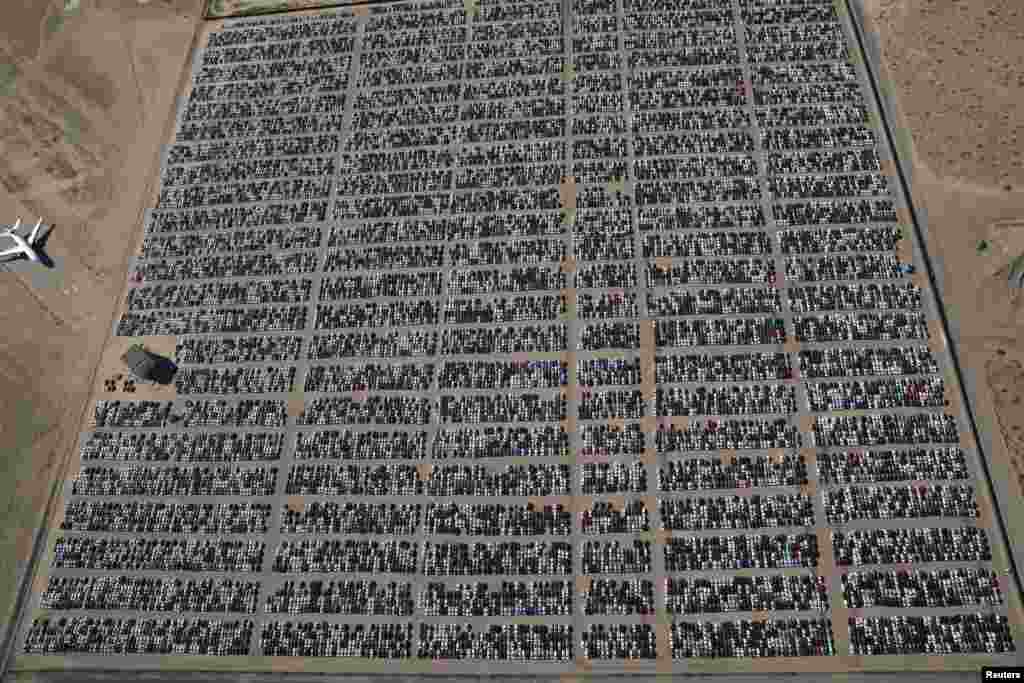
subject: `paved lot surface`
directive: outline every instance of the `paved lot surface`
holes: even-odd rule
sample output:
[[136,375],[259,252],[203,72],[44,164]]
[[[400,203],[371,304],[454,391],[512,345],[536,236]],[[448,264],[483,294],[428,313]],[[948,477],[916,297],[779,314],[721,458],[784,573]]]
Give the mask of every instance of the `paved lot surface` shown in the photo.
[[[584,615],[582,606],[584,595],[575,595],[571,613],[544,617],[530,615],[525,623],[546,625],[572,625],[575,650],[570,662],[530,662],[531,671],[572,674],[590,671],[701,672],[710,670],[791,671],[896,668],[901,661],[903,666],[921,668],[973,668],[987,659],[960,655],[947,658],[901,656],[851,657],[847,618],[992,612],[998,615],[1008,615],[1005,605],[907,609],[905,608],[862,607],[856,614],[844,608],[839,571],[831,554],[831,532],[906,527],[951,527],[978,526],[984,529],[993,547],[994,561],[928,564],[928,569],[981,568],[1005,575],[1006,553],[994,528],[989,497],[969,434],[965,415],[960,411],[956,379],[940,335],[933,326],[930,339],[817,343],[796,340],[794,316],[787,295],[797,286],[785,277],[787,256],[778,250],[780,232],[787,228],[771,219],[774,209],[789,200],[774,200],[769,190],[768,151],[763,146],[757,115],[762,108],[754,106],[755,79],[751,55],[758,47],[748,43],[740,2],[722,2],[722,8],[732,12],[732,20],[719,28],[732,29],[736,37],[736,60],[706,65],[706,69],[739,68],[743,77],[735,87],[742,91],[742,100],[732,108],[722,108],[736,114],[738,111],[748,114],[754,147],[747,152],[758,170],[753,176],[757,189],[744,200],[719,202],[718,206],[742,205],[760,208],[768,219],[764,227],[737,227],[726,232],[744,234],[763,230],[773,245],[772,254],[751,257],[767,260],[775,275],[769,283],[755,280],[742,287],[774,286],[785,292],[781,308],[768,316],[784,320],[786,343],[731,346],[713,344],[684,348],[657,345],[652,328],[660,318],[647,307],[652,298],[668,294],[670,289],[654,286],[646,277],[649,260],[660,266],[679,266],[707,257],[693,256],[645,258],[645,239],[654,233],[651,222],[644,222],[644,210],[650,204],[636,200],[637,194],[647,191],[650,183],[636,176],[637,138],[642,134],[635,128],[642,119],[641,106],[630,102],[637,71],[644,71],[639,60],[641,53],[659,54],[657,50],[630,49],[638,37],[656,33],[649,30],[623,30],[640,18],[621,1],[606,10],[573,5],[572,3],[533,3],[539,29],[546,21],[562,28],[560,49],[547,58],[534,59],[544,65],[539,74],[558,84],[552,119],[565,128],[555,138],[561,149],[561,173],[548,183],[535,185],[539,197],[551,197],[552,205],[539,207],[522,203],[528,195],[499,212],[474,212],[478,225],[488,213],[550,220],[551,233],[540,236],[564,245],[564,258],[551,260],[545,265],[553,273],[565,273],[560,287],[528,292],[458,292],[457,277],[465,270],[486,270],[470,263],[459,263],[450,249],[460,243],[475,248],[519,236],[482,240],[387,240],[387,246],[445,246],[444,268],[428,268],[411,272],[440,272],[439,287],[433,294],[419,291],[396,296],[375,296],[372,301],[381,306],[405,301],[432,303],[439,312],[451,307],[450,298],[491,300],[525,295],[558,295],[566,299],[566,310],[529,321],[478,325],[492,330],[522,330],[527,325],[563,328],[565,341],[543,354],[526,350],[480,354],[444,353],[442,347],[424,356],[377,358],[372,361],[431,364],[438,370],[447,363],[488,359],[510,364],[557,360],[566,364],[566,376],[553,386],[511,390],[507,394],[540,394],[543,398],[564,398],[564,417],[544,421],[517,421],[516,427],[561,426],[569,436],[568,450],[544,457],[529,451],[512,453],[515,464],[567,464],[571,467],[570,489],[554,495],[573,513],[572,531],[567,537],[553,535],[535,539],[543,542],[569,542],[573,550],[571,576],[549,576],[545,580],[568,580],[585,575],[580,549],[585,540],[631,541],[634,534],[585,536],[577,510],[589,509],[593,502],[610,500],[615,504],[641,498],[649,513],[649,524],[654,531],[644,536],[651,543],[651,570],[635,574],[615,573],[611,578],[654,581],[656,613],[642,616]],[[938,362],[938,373],[948,381],[946,393],[952,404],[945,408],[890,407],[878,412],[902,415],[946,412],[956,418],[981,511],[978,517],[930,517],[926,519],[870,519],[846,523],[841,529],[831,528],[825,515],[824,495],[829,485],[820,478],[814,463],[827,454],[828,448],[816,448],[810,430],[812,422],[807,393],[807,378],[800,375],[773,384],[793,387],[797,396],[794,409],[773,413],[758,411],[757,418],[782,419],[799,429],[800,442],[779,443],[774,448],[735,449],[720,452],[658,452],[655,429],[679,423],[678,416],[658,412],[654,391],[667,385],[654,376],[655,359],[680,354],[711,354],[711,355],[781,351],[795,364],[799,352],[809,348],[890,348],[928,344]],[[265,545],[260,570],[243,573],[116,571],[119,574],[167,579],[215,578],[260,583],[254,613],[180,615],[187,619],[253,620],[246,652],[254,658],[230,656],[211,660],[213,669],[294,670],[296,667],[307,671],[380,670],[382,667],[394,672],[446,673],[480,671],[513,672],[523,665],[515,663],[431,660],[430,656],[418,657],[422,624],[468,624],[480,632],[493,624],[514,623],[508,616],[426,616],[418,603],[412,615],[383,615],[374,617],[335,614],[265,614],[262,603],[286,581],[382,580],[380,573],[282,573],[273,571],[272,563],[281,541],[320,540],[320,534],[281,533],[281,512],[284,506],[300,511],[312,501],[420,504],[425,512],[438,496],[345,494],[343,496],[289,494],[286,487],[297,436],[328,428],[297,424],[295,405],[312,406],[312,400],[334,396],[364,402],[389,393],[347,386],[334,392],[301,391],[309,369],[320,364],[360,366],[366,359],[362,353],[327,360],[310,358],[309,353],[317,338],[340,330],[317,329],[317,306],[367,303],[359,298],[327,300],[322,285],[339,277],[357,274],[358,266],[350,272],[326,272],[323,255],[343,246],[341,242],[330,244],[330,233],[382,220],[367,217],[341,218],[319,223],[322,235],[306,251],[317,255],[314,271],[276,274],[274,278],[309,279],[311,295],[297,303],[306,309],[305,321],[274,332],[251,330],[247,335],[216,329],[200,337],[236,337],[256,334],[293,335],[302,338],[301,354],[289,361],[264,361],[264,367],[295,367],[296,380],[287,391],[224,397],[231,405],[240,400],[269,400],[288,404],[285,426],[204,428],[203,432],[284,433],[284,450],[277,462],[221,463],[217,466],[240,467],[277,467],[272,496],[248,497],[231,495],[177,497],[175,495],[119,496],[73,494],[70,486],[66,488],[68,506],[83,501],[150,500],[159,502],[237,504],[258,502],[272,506],[267,531],[261,534],[223,535],[223,540],[253,540]],[[687,577],[812,573],[825,579],[830,606],[827,612],[775,610],[772,619],[829,619],[834,640],[827,653],[835,656],[810,658],[803,662],[794,658],[728,660],[672,659],[668,648],[668,622],[702,622],[761,620],[764,614],[741,611],[666,615],[664,578],[671,574],[665,567],[665,541],[672,536],[726,536],[747,533],[815,533],[822,554],[816,568],[799,572],[793,569],[687,572]],[[664,529],[657,501],[732,496],[738,491],[697,491],[671,494],[658,489],[659,471],[668,462],[696,457],[779,456],[779,451],[804,456],[808,466],[808,482],[800,486],[774,486],[752,491],[761,495],[800,494],[810,496],[814,506],[813,524],[780,528],[768,520],[750,530],[701,530],[658,531]],[[380,109],[374,98],[383,97],[383,89],[363,84],[372,73],[366,64],[387,64],[371,46],[375,37],[394,33],[383,19],[386,10],[372,9],[368,16],[334,20],[349,27],[341,35],[351,39],[347,49],[337,52],[335,62],[347,65],[340,91],[345,93],[343,114],[338,127],[342,149],[333,155],[336,171],[325,199],[330,210],[368,198],[347,190],[353,187],[344,181],[356,172],[360,157],[376,151],[398,151],[395,136],[388,140],[385,134],[440,128],[449,133],[451,140],[442,145],[422,148],[450,153],[455,159],[464,159],[472,147],[493,148],[493,141],[469,144],[459,134],[459,125],[433,119],[436,113],[426,114],[421,126],[397,125],[390,131],[378,128],[375,118],[393,110]],[[381,662],[361,658],[342,658],[324,663],[297,658],[261,658],[260,631],[273,622],[329,622],[338,624],[415,623],[410,660]],[[604,495],[583,491],[582,472],[584,459],[590,455],[582,440],[582,427],[603,422],[616,427],[639,423],[645,439],[642,456],[596,456],[606,461],[628,464],[640,459],[646,470],[646,487]],[[580,364],[601,356],[626,360],[640,359],[640,379],[629,381],[629,388],[643,392],[643,415],[616,411],[608,419],[588,420],[579,415],[586,397],[579,378]],[[650,624],[657,633],[658,656],[643,662],[587,660],[580,637],[591,624]],[[614,302],[635,297],[636,310],[614,321],[637,325],[638,337],[633,343],[596,349],[585,348],[581,338],[585,327],[599,321],[581,318],[578,295],[610,295]],[[632,246],[633,257],[616,261],[631,267],[635,280],[611,283],[613,286],[584,288],[574,276],[593,264],[575,239],[595,224],[621,236],[612,238],[625,255]],[[55,655],[23,654],[14,664],[17,671],[58,666],[194,669],[191,657],[161,658],[158,663],[151,654],[98,656],[73,652],[57,658]],[[410,583],[414,601],[431,582],[441,582],[447,585],[480,581],[499,588],[500,580],[531,580],[533,576],[451,575],[450,577],[431,577],[424,574],[423,558],[427,544],[452,542],[452,536],[428,533],[423,524],[416,524],[416,532],[399,538],[419,544],[416,573],[393,574],[385,579]],[[427,431],[427,443],[433,444],[441,431],[466,425],[444,423],[435,400],[442,396],[497,395],[506,392],[441,389],[435,372],[429,389],[400,392],[401,396],[428,399],[432,409],[428,424],[397,427],[389,424],[334,424],[330,429],[350,429],[355,433],[370,431]],[[429,12],[440,20],[461,30],[465,43],[480,46],[483,37],[499,35],[498,29],[511,30],[524,21],[502,21],[492,4],[466,10],[460,3]],[[58,619],[72,617],[129,618],[180,618],[178,612],[144,613],[128,610],[43,610],[38,599],[50,578],[95,577],[102,573],[99,569],[53,568],[37,580],[32,617]],[[131,337],[178,334],[180,343],[199,331],[186,320],[189,313],[201,308],[215,325],[218,311],[216,297],[177,310],[159,309],[156,323],[131,332]],[[594,177],[586,177],[584,160],[575,156],[578,142],[608,137],[626,151],[598,163]],[[617,76],[621,87],[606,92],[614,115],[601,119],[581,83],[597,83],[587,78],[595,73]],[[55,530],[50,540],[51,550],[61,538],[116,537],[179,540],[196,536],[183,534],[62,532]],[[484,195],[487,190],[458,188],[459,171],[466,167],[455,162],[448,185],[433,197],[451,201]],[[430,450],[416,454],[417,476],[426,482],[442,465],[467,461],[436,458]],[[902,263],[924,266],[913,232],[905,226],[897,255]],[[154,467],[153,463],[131,462],[125,451],[120,459],[78,463],[70,473],[73,478],[88,467],[114,467],[120,470],[135,466]],[[923,288],[923,310],[930,322],[936,320],[936,306],[926,279],[914,276],[889,280],[905,284],[909,281]],[[463,122],[473,103],[466,93],[470,85],[485,80],[464,77],[459,82],[455,110]],[[539,496],[538,504],[556,502],[541,491],[534,496],[487,496],[486,502],[520,506]],[[828,26],[840,27],[850,54],[856,54],[847,17],[835,14],[832,22],[813,24],[826,34]],[[698,425],[708,420],[750,419],[750,416],[697,410],[688,418]],[[606,37],[613,49],[585,52],[596,43],[583,41],[586,28],[605,27],[593,32]],[[184,414],[187,401],[223,398],[217,395],[182,395],[181,386],[170,413]],[[150,216],[150,239],[154,243],[176,233],[158,233],[154,226],[171,208],[161,205]],[[455,46],[456,60],[465,71],[473,63],[458,40],[439,41],[438,48]],[[907,216],[896,184],[890,180],[889,197],[897,208],[898,223],[907,226]],[[695,292],[735,283],[694,283],[671,287],[673,293]],[[429,333],[472,327],[473,325],[421,325],[419,328],[399,331]],[[158,430],[165,435],[197,433],[195,428],[161,423]],[[609,128],[582,134],[574,126],[591,119]],[[707,387],[755,387],[762,381],[703,383]],[[892,171],[891,153],[879,139],[878,156],[883,160],[883,170]],[[481,496],[447,496],[443,503],[482,503]],[[217,282],[208,276],[176,281],[169,278],[160,285]],[[153,259],[139,259],[137,268],[148,275],[158,273]],[[81,436],[83,446],[97,434],[124,430],[111,428],[89,429]],[[849,57],[857,65],[865,104],[873,101],[863,82],[863,66],[856,57]],[[493,472],[505,465],[499,457],[476,461]],[[359,458],[357,465],[397,464],[390,459]],[[239,284],[266,281],[267,277],[241,276],[228,279]],[[194,75],[199,73],[205,57],[216,53],[208,47],[198,55]],[[243,32],[250,22],[231,23],[224,34]],[[525,541],[523,538],[471,538],[471,542]],[[486,267],[510,273],[525,262]],[[382,137],[359,137],[354,121],[360,121],[364,129]],[[666,207],[690,204],[696,209],[713,202],[666,202]],[[600,209],[619,211],[620,219],[601,219]],[[666,72],[699,70],[699,64],[665,68]],[[411,73],[416,61],[397,66],[394,74]],[[194,124],[183,112],[179,115],[179,138],[183,127]],[[800,60],[801,66],[829,65],[829,60]],[[347,538],[381,540],[379,534],[348,535]],[[685,320],[713,319],[715,315],[687,314]],[[617,161],[625,162],[625,179],[618,181]],[[118,394],[98,398],[137,400],[138,396]],[[442,219],[452,214],[419,212],[419,216]],[[676,382],[673,386],[693,390],[701,383]],[[346,331],[390,332],[381,326]],[[868,116],[868,126],[877,129],[877,113]],[[344,246],[360,251],[369,244],[350,243]],[[362,107],[374,107],[372,116],[360,116]],[[192,370],[193,364],[177,358],[184,371]],[[1012,655],[991,658],[991,661],[1012,661]],[[334,459],[312,464],[348,464]],[[435,64],[419,55],[419,66]],[[530,168],[550,159],[531,159]],[[259,309],[257,305],[241,304],[246,311]],[[689,108],[690,113],[707,111],[708,107]],[[665,130],[654,133],[665,137],[677,131]],[[917,447],[937,447],[923,439]],[[694,229],[680,230],[679,237],[695,232]],[[606,55],[607,62],[601,63],[593,55]],[[202,364],[220,368],[231,364]],[[528,141],[516,139],[513,148]],[[27,636],[30,620],[22,625]],[[679,176],[680,181],[701,175]],[[870,112],[876,111],[873,104],[865,105]],[[206,229],[193,234],[214,234]],[[537,78],[511,80],[536,82]],[[574,71],[562,67],[575,63]],[[594,387],[595,394],[608,387]],[[192,463],[200,466],[213,466],[211,463]],[[490,79],[499,84],[505,77]],[[190,256],[204,256],[203,250]],[[671,174],[663,180],[676,180]]]

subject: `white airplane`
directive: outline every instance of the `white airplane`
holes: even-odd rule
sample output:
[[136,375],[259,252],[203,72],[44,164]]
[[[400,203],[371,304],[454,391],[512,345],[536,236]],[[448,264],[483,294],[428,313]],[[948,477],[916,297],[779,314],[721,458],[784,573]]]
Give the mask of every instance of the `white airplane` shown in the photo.
[[33,247],[39,245],[39,234],[41,226],[41,219],[39,219],[27,239],[15,233],[20,227],[21,220],[19,219],[14,225],[5,232],[0,233],[0,236],[4,236],[8,237],[14,241],[14,246],[6,249],[0,250],[0,259],[14,259],[23,256],[32,261],[38,263],[42,263],[42,259]]

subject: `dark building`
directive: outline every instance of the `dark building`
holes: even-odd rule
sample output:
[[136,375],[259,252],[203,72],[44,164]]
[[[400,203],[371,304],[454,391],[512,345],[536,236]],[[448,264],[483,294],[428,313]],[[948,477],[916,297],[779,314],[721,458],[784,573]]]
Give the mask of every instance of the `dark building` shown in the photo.
[[134,377],[143,382],[150,382],[163,385],[170,384],[178,368],[173,361],[150,352],[141,345],[135,345],[130,348],[121,358]]

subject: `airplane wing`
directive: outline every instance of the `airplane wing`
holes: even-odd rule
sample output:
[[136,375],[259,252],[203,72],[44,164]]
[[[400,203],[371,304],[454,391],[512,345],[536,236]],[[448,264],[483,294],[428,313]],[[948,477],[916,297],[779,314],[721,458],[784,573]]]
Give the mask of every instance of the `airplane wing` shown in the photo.
[[28,240],[29,245],[34,245],[41,226],[41,217],[37,222],[36,226],[33,229]]

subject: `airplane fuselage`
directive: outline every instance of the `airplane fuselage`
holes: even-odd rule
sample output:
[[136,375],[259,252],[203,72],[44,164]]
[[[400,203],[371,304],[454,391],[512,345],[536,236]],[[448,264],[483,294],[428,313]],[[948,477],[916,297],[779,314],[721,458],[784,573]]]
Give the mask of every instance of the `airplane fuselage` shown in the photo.
[[7,251],[0,256],[11,257],[22,255],[34,262],[40,262],[40,258],[24,238],[10,232],[7,236],[14,240],[15,244],[15,248]]
[[16,223],[7,230],[0,233],[0,237],[6,236],[13,240],[15,246],[0,250],[0,261],[4,261],[22,256],[35,263],[43,263],[35,248],[39,239],[39,235],[43,220],[40,217],[27,239],[16,233],[22,224],[19,218]]

